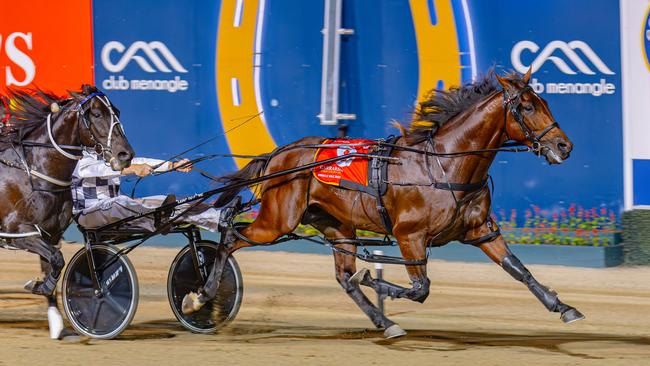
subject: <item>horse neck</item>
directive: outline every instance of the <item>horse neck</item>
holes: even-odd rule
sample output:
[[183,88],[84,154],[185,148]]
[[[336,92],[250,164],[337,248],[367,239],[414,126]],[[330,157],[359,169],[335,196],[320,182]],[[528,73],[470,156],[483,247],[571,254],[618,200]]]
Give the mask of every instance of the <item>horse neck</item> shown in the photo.
[[[73,172],[77,162],[64,156],[54,148],[32,147],[25,148],[27,160],[33,168],[47,174],[57,178],[67,180],[71,178]],[[67,118],[64,111],[51,120],[52,136],[57,144],[61,145],[80,146],[79,135],[77,132],[77,119],[72,115]],[[48,134],[47,124],[43,123],[31,132],[24,140],[42,143],[50,145],[52,144]]]
[[[504,112],[500,93],[495,93],[466,111],[442,127],[435,136],[433,140],[435,152],[464,152],[499,148],[506,139],[503,120]],[[471,155],[448,158],[440,158],[441,163],[445,169],[449,182],[464,183],[475,183],[481,181],[487,177],[488,171],[496,155],[496,152],[488,152],[478,155]]]

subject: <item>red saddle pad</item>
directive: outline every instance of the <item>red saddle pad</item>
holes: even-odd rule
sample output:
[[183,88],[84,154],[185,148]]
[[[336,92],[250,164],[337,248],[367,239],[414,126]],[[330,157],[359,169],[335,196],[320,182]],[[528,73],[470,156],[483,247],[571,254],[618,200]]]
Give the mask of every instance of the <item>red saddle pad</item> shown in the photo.
[[[364,187],[368,185],[368,163],[369,159],[358,157],[336,161],[332,163],[322,165],[314,168],[313,173],[316,179],[324,183],[336,186],[353,189],[360,186]],[[377,144],[377,142],[369,139],[326,139],[321,143],[332,146],[319,148],[315,155],[315,161],[321,161],[336,157],[347,155],[351,153],[369,153]]]

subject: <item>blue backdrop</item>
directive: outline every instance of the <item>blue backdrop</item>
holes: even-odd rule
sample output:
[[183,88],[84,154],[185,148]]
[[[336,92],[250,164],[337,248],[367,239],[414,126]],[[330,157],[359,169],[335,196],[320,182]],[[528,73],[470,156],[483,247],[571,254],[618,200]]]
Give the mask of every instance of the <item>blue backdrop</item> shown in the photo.
[[[623,196],[620,73],[619,3],[613,0],[485,1],[425,0],[432,29],[451,23],[456,29],[450,39],[434,39],[426,42],[418,38],[426,28],[415,20],[419,8],[404,0],[344,0],[343,25],[356,33],[343,39],[341,59],[341,96],[339,112],[356,114],[358,119],[348,122],[350,136],[377,138],[398,132],[388,126],[391,120],[407,121],[423,81],[435,87],[454,75],[436,75],[437,60],[430,65],[417,58],[425,46],[434,51],[447,43],[457,48],[454,67],[460,82],[469,82],[473,74],[480,74],[495,66],[499,71],[514,69],[513,61],[527,66],[535,61],[539,65],[533,76],[561,126],[576,146],[569,161],[552,167],[530,154],[513,155],[499,154],[492,170],[495,182],[495,209],[529,209],[533,204],[551,213],[571,204],[621,210]],[[220,12],[222,1],[116,0],[94,0],[95,80],[121,109],[126,131],[139,156],[164,158],[222,132],[215,78],[220,66],[215,62],[218,29],[233,18]],[[277,144],[285,144],[307,135],[335,136],[337,127],[319,125],[323,13],[322,1],[276,0],[242,0],[242,12],[265,6],[256,19],[265,19],[260,29],[259,98],[268,130]],[[174,192],[181,195],[209,189],[210,182],[196,173],[185,175],[176,173],[163,177],[145,179],[137,192],[141,195]],[[191,155],[236,150],[223,135]],[[201,167],[218,175],[236,169],[234,160],[223,159],[207,162]],[[549,92],[547,88],[587,93],[594,83],[613,84],[613,93],[603,95]],[[425,71],[434,73],[435,80],[420,80]],[[444,4],[450,4],[451,13],[444,12]]]

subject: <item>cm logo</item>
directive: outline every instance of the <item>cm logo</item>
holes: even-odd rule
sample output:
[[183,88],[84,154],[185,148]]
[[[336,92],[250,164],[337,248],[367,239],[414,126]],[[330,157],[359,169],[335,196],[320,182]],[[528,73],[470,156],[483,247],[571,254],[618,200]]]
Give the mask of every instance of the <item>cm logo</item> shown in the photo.
[[[522,53],[526,51],[537,55],[531,64],[533,73],[540,69],[547,61],[551,61],[562,73],[570,75],[575,75],[579,72],[587,75],[594,75],[596,74],[591,67],[593,67],[603,74],[611,75],[615,74],[602,60],[587,43],[577,40],[567,42],[556,40],[550,42],[538,53],[540,47],[534,42],[527,40],[519,41],[512,49],[511,54],[511,62],[514,68],[520,73],[524,73],[528,70],[529,66],[524,65],[521,59]],[[584,61],[586,60],[591,64],[589,65]],[[580,50],[580,54],[575,51]],[[567,61],[572,65],[570,67]]]
[[[104,68],[113,73],[118,73],[125,69],[131,61],[135,61],[144,72],[153,73],[158,72],[171,73],[172,69],[181,73],[187,73],[187,71],[170,51],[165,44],[159,41],[153,41],[148,43],[143,41],[137,41],[130,45],[128,49],[121,42],[115,41],[110,41],[103,46],[101,53],[101,60]],[[111,53],[121,54],[121,57],[114,63],[111,58]],[[141,51],[146,58],[137,53]]]

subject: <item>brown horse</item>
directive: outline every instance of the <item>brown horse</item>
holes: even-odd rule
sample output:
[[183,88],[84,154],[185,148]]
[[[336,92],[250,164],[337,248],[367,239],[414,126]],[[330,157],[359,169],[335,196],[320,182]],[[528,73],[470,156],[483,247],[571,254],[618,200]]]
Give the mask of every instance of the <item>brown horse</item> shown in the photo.
[[[59,241],[72,219],[72,197],[70,187],[72,175],[83,148],[95,148],[115,171],[129,166],[134,153],[119,123],[119,112],[102,92],[90,85],[83,85],[80,92],[71,93],[69,98],[60,98],[40,90],[10,92],[11,103],[0,103],[0,114],[3,122],[0,134],[0,233],[0,247],[25,250],[39,255],[45,275],[43,280],[30,281],[26,287],[34,293],[47,297],[50,305],[48,317],[54,312],[58,315],[55,292],[57,282],[64,265],[64,259],[58,246]],[[59,331],[51,330],[51,337],[58,337]]]
[[[513,74],[503,77],[488,75],[477,82],[447,91],[436,91],[420,104],[408,129],[400,126],[402,134],[390,156],[399,159],[402,165],[390,165],[388,172],[388,189],[382,199],[392,224],[391,231],[398,242],[403,258],[415,264],[405,265],[413,287],[407,288],[372,278],[367,270],[357,271],[354,255],[334,251],[336,278],[347,293],[379,329],[384,327],[386,338],[406,334],[399,326],[384,316],[360,290],[359,285],[369,286],[380,294],[422,302],[428,297],[430,283],[426,271],[427,246],[442,246],[453,240],[475,245],[513,277],[527,286],[549,311],[562,313],[561,319],[567,323],[584,318],[582,314],[559,300],[556,293],[540,284],[509,249],[491,217],[491,197],[487,183],[489,169],[499,148],[509,139],[526,145],[538,155],[544,155],[550,164],[559,164],[570,155],[572,144],[554,120],[546,102],[528,86],[530,71],[522,77]],[[272,242],[282,235],[292,232],[301,222],[316,227],[328,239],[355,238],[356,228],[387,234],[377,209],[377,200],[366,193],[333,187],[313,179],[311,172],[300,172],[263,182],[259,188],[261,206],[257,219],[240,233],[255,242]],[[300,146],[321,143],[322,137],[308,137],[276,150],[268,162],[254,161],[239,172],[227,177],[227,181],[236,182],[310,163],[314,158],[314,150]],[[231,240],[223,249],[208,281],[198,294],[190,293],[185,299],[185,312],[191,313],[214,297],[224,263],[228,255],[243,247],[251,246],[251,241]],[[355,244],[345,243],[336,246],[355,253]]]

